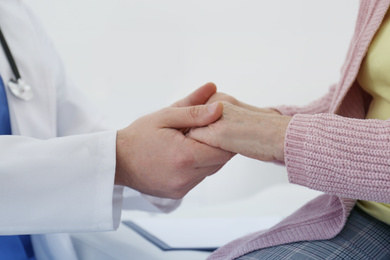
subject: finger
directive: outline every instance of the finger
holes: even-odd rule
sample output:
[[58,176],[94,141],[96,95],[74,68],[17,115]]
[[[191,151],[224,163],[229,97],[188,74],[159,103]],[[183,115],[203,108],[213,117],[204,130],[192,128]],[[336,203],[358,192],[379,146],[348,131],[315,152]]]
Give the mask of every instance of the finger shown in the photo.
[[187,107],[167,108],[161,111],[160,120],[163,127],[180,129],[185,128],[204,126],[213,123],[221,117],[223,110],[223,106],[221,102],[217,102],[212,104]]
[[198,142],[202,143],[215,147],[219,147],[217,137],[213,136],[210,126],[207,126],[203,127],[192,129],[188,132],[186,136]]
[[215,93],[217,89],[214,83],[206,83],[206,84],[202,86],[186,97],[172,104],[172,107],[183,107],[199,105],[205,104],[211,96]]
[[201,143],[191,140],[191,141],[195,142],[193,143],[194,163],[194,167],[202,168],[215,166],[218,165],[223,165],[229,161],[229,160],[236,154],[231,152],[227,151]]
[[237,105],[238,101],[239,100],[237,100],[231,96],[221,92],[218,92],[211,96],[207,102],[207,104],[209,103],[213,103],[217,101],[223,101],[228,102],[232,104]]

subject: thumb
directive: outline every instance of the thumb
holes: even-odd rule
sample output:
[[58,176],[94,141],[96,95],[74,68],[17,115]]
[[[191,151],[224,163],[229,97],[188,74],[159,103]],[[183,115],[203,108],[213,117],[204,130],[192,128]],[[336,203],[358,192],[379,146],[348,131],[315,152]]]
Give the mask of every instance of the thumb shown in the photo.
[[180,129],[185,128],[198,127],[207,125],[213,123],[221,117],[223,110],[223,104],[221,102],[217,102],[207,105],[203,105],[180,108],[182,107],[168,108],[167,112],[162,115],[161,119],[165,127]]
[[206,84],[199,88],[189,95],[173,104],[171,105],[174,107],[184,107],[189,106],[202,105],[206,103],[212,95],[216,93],[216,88],[215,84],[210,82],[211,83],[206,83]]

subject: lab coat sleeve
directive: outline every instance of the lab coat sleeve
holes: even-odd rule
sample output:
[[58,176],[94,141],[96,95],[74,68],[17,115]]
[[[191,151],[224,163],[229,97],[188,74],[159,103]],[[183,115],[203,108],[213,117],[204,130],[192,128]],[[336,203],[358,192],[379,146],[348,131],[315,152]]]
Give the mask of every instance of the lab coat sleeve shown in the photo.
[[[52,70],[52,77],[53,85],[56,86],[57,108],[57,136],[66,136],[105,131],[108,127],[104,118],[98,109],[90,103],[88,99],[75,85],[67,75],[62,62],[56,50],[39,23],[32,13],[29,11],[32,22],[35,23],[42,43],[43,44],[49,65]],[[107,198],[112,196],[113,202],[113,218],[116,226],[119,225],[120,213],[122,206],[122,201],[124,198],[123,209],[131,209],[144,210],[158,212],[170,212],[180,205],[181,200],[175,200],[158,198],[142,194],[134,190],[117,186],[111,186],[114,191],[114,195],[106,194]],[[112,176],[115,172],[115,163],[108,170]],[[115,155],[115,150],[111,152]],[[125,193],[122,192],[125,188]]]
[[0,231],[1,235],[10,234],[90,231],[114,230],[118,224],[113,221],[113,202],[112,198],[114,177],[112,172],[115,165],[115,145],[116,131],[94,133],[42,140],[35,139],[30,137],[14,136],[0,136],[0,144],[8,149],[0,149],[1,167],[0,181],[1,185],[0,194]]

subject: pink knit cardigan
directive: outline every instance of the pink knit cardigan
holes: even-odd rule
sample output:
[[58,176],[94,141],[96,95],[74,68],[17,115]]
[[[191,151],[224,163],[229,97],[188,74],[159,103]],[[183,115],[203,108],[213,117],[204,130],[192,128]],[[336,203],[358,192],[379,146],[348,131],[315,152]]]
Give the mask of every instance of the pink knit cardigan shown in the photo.
[[345,225],[347,218],[357,199],[390,203],[390,121],[364,119],[366,111],[371,98],[361,90],[356,80],[359,69],[371,41],[382,21],[390,4],[390,0],[361,0],[358,18],[355,31],[341,75],[339,83],[331,87],[329,93],[324,97],[302,108],[294,107],[281,107],[277,109],[283,114],[293,116],[287,131],[285,146],[285,162],[290,182],[308,187],[325,193],[307,204],[275,226],[268,230],[257,232],[236,240],[222,247],[213,253],[208,259],[233,259],[255,250],[267,247],[299,241],[329,239],[337,235]]

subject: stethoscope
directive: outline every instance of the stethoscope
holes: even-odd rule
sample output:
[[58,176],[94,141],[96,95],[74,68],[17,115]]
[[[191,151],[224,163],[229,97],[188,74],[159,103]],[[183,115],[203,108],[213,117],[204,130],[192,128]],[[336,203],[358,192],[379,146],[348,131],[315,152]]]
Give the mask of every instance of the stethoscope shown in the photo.
[[28,101],[32,99],[34,95],[30,86],[25,83],[22,79],[20,75],[12,54],[10,50],[3,34],[0,27],[0,41],[3,49],[6,55],[8,61],[12,69],[15,79],[11,79],[8,83],[8,86],[11,92],[18,98],[25,101]]

